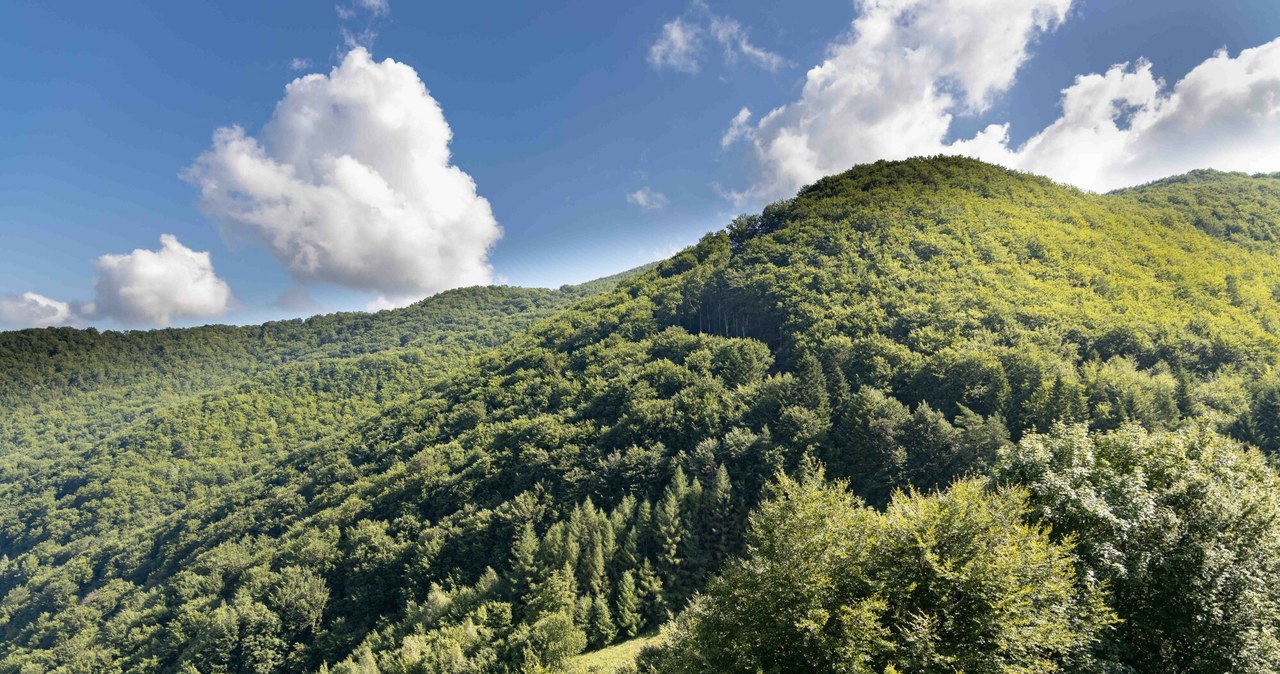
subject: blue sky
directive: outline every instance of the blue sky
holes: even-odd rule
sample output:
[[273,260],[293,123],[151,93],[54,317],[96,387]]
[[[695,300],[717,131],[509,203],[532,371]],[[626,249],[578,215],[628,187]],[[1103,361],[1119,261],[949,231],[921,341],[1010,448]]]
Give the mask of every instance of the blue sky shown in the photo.
[[[373,65],[390,58],[414,71],[448,121],[452,165],[475,181],[473,194],[485,199],[502,235],[483,257],[484,232],[437,264],[463,278],[541,287],[584,281],[657,259],[821,174],[862,161],[938,151],[959,151],[1099,190],[1205,165],[1242,170],[1280,170],[1280,111],[1262,108],[1243,123],[1228,105],[1206,112],[1216,123],[1190,132],[1179,116],[1198,92],[1229,81],[1223,100],[1264,100],[1280,88],[1280,60],[1260,51],[1246,62],[1241,50],[1265,47],[1280,37],[1280,11],[1271,0],[870,0],[774,4],[757,2],[543,3],[360,1],[336,7],[330,2],[19,2],[5,5],[0,43],[0,299],[0,321],[9,327],[49,323],[119,327],[245,322],[403,302],[449,284],[451,272],[378,274],[400,263],[364,250],[369,271],[337,258],[306,267],[292,247],[264,243],[275,223],[254,222],[197,184],[200,176],[225,181],[234,156],[182,178],[212,146],[214,130],[239,125],[250,140],[262,137],[290,80],[340,67],[355,41],[368,48]],[[1094,118],[1063,116],[1063,91],[1090,73],[1099,75],[1078,88],[1080,100],[1138,108],[1140,121],[1106,113],[1101,136]],[[987,26],[1019,19],[1008,8],[1034,5],[1012,42],[992,44]],[[397,246],[396,227],[414,227],[413,214],[434,208],[428,194],[410,198],[420,209],[390,222],[380,245]],[[849,84],[873,65],[875,77],[914,67],[922,72],[866,85]],[[167,285],[142,306],[132,291],[151,278]],[[867,36],[878,12],[896,32],[874,44]],[[673,24],[691,38],[686,51],[664,40]],[[736,138],[724,143],[732,120],[744,108],[751,112]],[[1178,83],[1225,48],[1220,66]],[[436,228],[472,227],[475,219],[443,218]],[[1128,156],[1107,154],[1118,143],[1105,133],[1121,134]],[[55,304],[31,307],[22,293],[35,293]],[[832,78],[815,81],[809,70],[822,63]],[[903,45],[925,55],[910,62],[900,60]],[[1249,150],[1222,150],[1224,133]],[[933,93],[923,101],[911,100],[923,82]],[[809,140],[801,148],[782,141],[798,135]],[[1066,157],[1079,146],[1089,162]],[[294,152],[316,139],[299,136]],[[176,287],[190,276],[192,292]]]

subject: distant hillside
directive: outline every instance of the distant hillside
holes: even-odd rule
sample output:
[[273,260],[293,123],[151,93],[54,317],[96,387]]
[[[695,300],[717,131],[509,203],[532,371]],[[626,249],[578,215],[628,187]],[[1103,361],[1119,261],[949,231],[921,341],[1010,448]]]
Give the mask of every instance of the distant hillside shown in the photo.
[[0,332],[0,401],[12,414],[0,435],[0,455],[15,447],[93,440],[137,418],[193,396],[243,381],[256,374],[299,361],[401,351],[433,358],[452,357],[495,346],[535,322],[585,296],[611,289],[621,279],[639,272],[641,268],[589,283],[552,290],[503,287],[475,287],[445,292],[401,309],[372,313],[341,313],[241,327],[216,325],[195,328],[121,332],[58,328]]
[[1273,243],[1280,240],[1280,173],[1249,176],[1242,173],[1227,173],[1210,170],[1199,170],[1190,173],[1119,191],[1114,194],[1130,196],[1147,205],[1174,207],[1185,217],[1189,214],[1194,225],[1213,236],[1240,242],[1256,242]]
[[667,625],[637,666],[660,671],[821,671],[852,662],[847,671],[1272,671],[1280,662],[1280,486],[1259,452],[1280,449],[1280,249],[1273,244],[1280,208],[1280,177],[1202,173],[1102,196],[970,160],[936,157],[855,167],[731,224],[662,263],[599,291],[466,290],[391,313],[234,328],[114,335],[39,331],[0,336],[36,363],[9,371],[0,519],[0,672],[436,672],[561,671],[573,656]]

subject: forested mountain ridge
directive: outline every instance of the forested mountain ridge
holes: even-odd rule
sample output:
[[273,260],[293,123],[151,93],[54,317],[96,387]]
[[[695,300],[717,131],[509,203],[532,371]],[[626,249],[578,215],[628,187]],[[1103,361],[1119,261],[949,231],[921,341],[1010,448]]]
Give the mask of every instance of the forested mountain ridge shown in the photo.
[[[474,359],[455,361],[378,407],[362,407],[347,394],[271,397],[316,382],[360,381],[358,372],[322,360],[279,371],[295,388],[266,380],[226,408],[269,410],[271,420],[314,405],[357,408],[286,442],[253,430],[265,418],[226,413],[209,433],[190,434],[191,408],[98,445],[104,473],[87,492],[70,466],[13,467],[14,492],[7,498],[0,580],[0,671],[275,672],[541,671],[561,669],[569,655],[656,627],[677,613],[664,643],[637,665],[661,671],[1272,671],[1280,666],[1280,523],[1275,473],[1249,444],[1274,452],[1280,439],[1280,384],[1273,371],[1280,349],[1280,253],[1265,235],[1280,177],[1202,174],[1111,195],[1089,194],[971,160],[938,157],[863,166],[819,182],[601,294],[578,301]],[[216,490],[165,472],[214,447],[200,474],[218,476]],[[180,486],[161,506],[130,507],[133,483]],[[270,460],[246,471],[224,470],[225,438]]]
[[[617,279],[607,279],[600,285],[586,284],[553,290],[500,287],[469,288],[449,291],[402,309],[377,313],[343,313],[243,327],[216,325],[195,328],[120,332],[58,328],[0,332],[0,403],[12,412],[11,420],[31,420],[30,426],[12,425],[0,434],[0,454],[12,447],[38,445],[46,438],[60,443],[98,439],[103,431],[116,430],[133,419],[198,394],[244,381],[253,375],[302,360],[356,356],[400,349],[425,351],[432,357],[446,357],[497,345],[513,333],[580,298],[616,284]],[[102,418],[89,418],[87,410]]]

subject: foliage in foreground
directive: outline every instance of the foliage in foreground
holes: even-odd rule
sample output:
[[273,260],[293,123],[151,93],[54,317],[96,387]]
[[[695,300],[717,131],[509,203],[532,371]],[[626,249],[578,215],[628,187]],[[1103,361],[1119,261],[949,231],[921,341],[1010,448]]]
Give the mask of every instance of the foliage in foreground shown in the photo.
[[1076,574],[1070,543],[1052,543],[1047,527],[1027,523],[1027,493],[1017,489],[987,490],[980,481],[962,481],[936,494],[898,493],[883,513],[859,504],[842,483],[826,485],[819,472],[794,480],[781,476],[773,495],[750,520],[746,560],[732,564],[668,629],[666,643],[646,655],[645,666],[661,672],[840,672],[862,674],[889,672],[1023,672],[1088,671],[1092,646],[1114,619],[1099,587]]
[[1163,672],[1274,672],[1280,663],[1280,481],[1261,455],[1202,427],[1153,434],[1131,424],[1115,431],[1090,433],[1084,426],[1061,426],[1004,449],[989,481],[964,480],[937,494],[898,493],[883,513],[863,506],[841,483],[826,484],[817,476],[781,478],[772,495],[751,518],[744,560],[731,563],[664,632],[666,642],[641,656],[642,670],[662,672]]
[[1280,479],[1258,452],[1242,450],[1236,443],[1197,425],[1176,433],[1150,433],[1133,424],[1113,432],[1091,435],[1082,427],[1060,428],[1051,434],[1026,437],[1017,448],[1004,451],[994,472],[996,482],[1024,485],[1029,490],[1037,519],[1077,542],[1081,574],[1107,584],[1120,622],[1101,649],[1114,659],[1140,672],[1267,672],[1280,670]]

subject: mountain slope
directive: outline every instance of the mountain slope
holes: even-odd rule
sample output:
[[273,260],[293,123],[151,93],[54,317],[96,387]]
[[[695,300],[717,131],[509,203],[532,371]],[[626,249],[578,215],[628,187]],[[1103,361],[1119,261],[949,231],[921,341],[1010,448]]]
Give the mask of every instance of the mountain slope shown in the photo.
[[402,309],[375,314],[345,313],[245,327],[225,326],[122,332],[62,328],[0,332],[0,400],[10,412],[10,422],[0,437],[0,454],[18,446],[91,441],[153,411],[289,363],[320,358],[348,357],[400,349],[418,349],[443,357],[497,345],[514,332],[589,293],[573,286],[560,291],[495,287],[449,291]]
[[[558,666],[574,653],[659,624],[741,548],[746,518],[774,476],[819,460],[869,502],[883,506],[894,488],[933,488],[987,469],[1014,439],[1067,422],[1106,432],[1134,422],[1156,431],[1198,426],[1274,449],[1280,386],[1271,372],[1280,354],[1279,250],[1252,235],[1246,245],[1202,203],[1241,203],[1230,212],[1271,212],[1277,177],[1211,176],[1097,196],[966,159],[938,158],[857,167],[733,224],[610,292],[581,300],[482,355],[438,373],[412,372],[387,406],[367,404],[368,384],[324,398],[324,405],[353,408],[280,445],[257,426],[288,414],[297,403],[271,400],[272,379],[244,389],[245,409],[272,410],[255,421],[227,422],[233,452],[267,452],[250,477],[228,470],[219,489],[189,490],[142,518],[111,519],[131,509],[128,492],[101,485],[179,481],[188,456],[227,454],[225,439],[182,428],[196,409],[182,409],[101,449],[103,477],[8,498],[3,516],[13,550],[0,567],[0,671],[439,671],[500,671]],[[322,387],[357,380],[372,362],[316,361],[271,375]],[[16,485],[34,471],[20,464],[9,474]],[[58,502],[56,518],[32,513]]]

